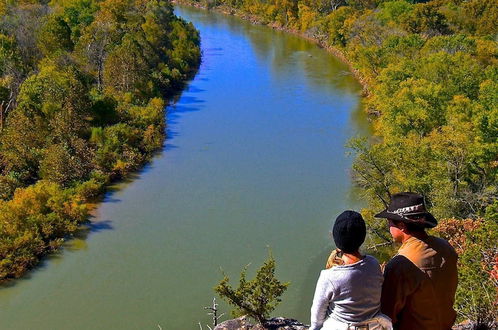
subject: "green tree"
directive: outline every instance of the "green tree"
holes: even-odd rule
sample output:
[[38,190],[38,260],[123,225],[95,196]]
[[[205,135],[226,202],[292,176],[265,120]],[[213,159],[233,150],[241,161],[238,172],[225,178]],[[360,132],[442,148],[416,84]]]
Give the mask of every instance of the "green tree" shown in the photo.
[[37,38],[38,46],[44,56],[49,57],[57,54],[62,51],[67,51],[69,52],[73,50],[74,45],[71,39],[71,30],[68,24],[66,23],[61,15],[53,14],[47,17],[38,34]]
[[69,143],[64,143],[52,144],[44,149],[43,157],[40,162],[40,178],[49,181],[57,183],[65,188],[75,181],[81,181],[86,180],[92,169],[91,158],[92,158],[92,154],[84,140],[75,138]]
[[22,182],[28,184],[34,183],[38,178],[39,161],[40,161],[46,141],[46,138],[49,134],[47,124],[39,117],[31,118],[21,113],[15,112],[8,118],[6,127],[2,133],[0,141],[0,150],[2,165],[4,173],[16,176]]
[[8,114],[14,108],[15,100],[19,91],[19,87],[25,75],[25,69],[23,65],[21,55],[18,48],[17,43],[14,38],[0,33],[0,132],[3,130],[4,124]]
[[444,124],[446,118],[444,108],[450,97],[444,94],[444,89],[442,85],[433,83],[424,79],[416,79],[410,78],[405,81],[400,83],[399,90],[382,104],[378,104],[379,109],[383,114],[379,122],[387,141],[389,137],[405,136],[410,132],[415,132],[421,135],[425,135],[431,132],[435,128]]
[[126,14],[129,10],[131,5],[131,1],[123,0],[107,0],[99,3],[101,9],[96,13],[92,22],[84,28],[76,46],[77,57],[80,63],[85,67],[86,71],[91,73],[96,79],[98,89],[102,91],[104,84],[104,64],[109,53],[114,47],[120,43],[122,37],[126,30]]
[[269,318],[270,314],[281,301],[280,297],[288,287],[289,283],[281,283],[275,276],[275,261],[271,254],[268,258],[257,272],[255,278],[251,280],[246,279],[247,266],[241,273],[238,288],[233,288],[229,283],[229,278],[226,274],[219,284],[215,287],[215,291],[230,304],[236,308],[232,313],[236,316],[247,315],[253,318],[261,324],[264,324],[265,320]]
[[438,53],[425,56],[418,61],[416,71],[414,77],[419,78],[438,84],[443,87],[443,92],[448,99],[456,95],[463,95],[475,100],[479,93],[480,84],[484,77],[484,68],[478,61],[470,55],[462,52],[457,52],[453,55],[445,52]]
[[348,40],[348,36],[344,28],[344,24],[349,17],[353,15],[353,10],[349,7],[340,7],[335,11],[330,14],[324,18],[324,21],[326,37],[332,45],[342,46],[346,46]]
[[57,5],[61,7],[61,14],[67,24],[70,28],[71,32],[71,39],[74,44],[77,43],[84,29],[93,22],[95,15],[99,8],[98,2],[93,0],[52,0],[53,3],[57,2]]
[[468,36],[464,34],[454,34],[456,35],[444,36],[438,36],[428,39],[421,51],[421,55],[426,55],[443,51],[451,55],[454,55],[458,52],[474,55],[477,50],[477,43],[475,39]]
[[40,64],[40,71],[26,79],[22,84],[18,98],[18,110],[30,116],[40,116],[47,119],[53,119],[55,114],[61,112],[79,114],[86,114],[90,106],[87,91],[87,87],[78,74],[79,73],[69,66],[63,69],[58,68],[56,64],[50,61]]
[[109,94],[131,92],[138,97],[143,92],[145,92],[141,99],[148,96],[153,95],[153,91],[148,91],[148,85],[149,71],[148,64],[142,53],[142,48],[137,40],[132,35],[126,35],[121,44],[111,51],[105,61],[103,75],[104,73],[105,88]]
[[408,1],[402,0],[398,0],[396,1],[390,1],[381,3],[379,7],[379,11],[377,14],[377,18],[384,24],[393,25],[395,26],[406,20],[409,15],[413,9],[413,5],[411,5]]
[[105,185],[137,168],[162,146],[164,135],[164,102],[159,96],[172,95],[190,71],[194,70],[200,60],[199,35],[193,26],[175,16],[170,2],[151,0],[93,0],[9,1],[1,6],[0,27],[0,281],[21,276],[28,269],[34,266],[42,255],[57,248],[66,236],[77,230],[79,224],[87,218],[85,201],[92,199],[104,191]]
[[449,34],[450,32],[446,17],[440,12],[439,6],[435,3],[429,2],[430,3],[417,4],[413,10],[403,23],[404,27],[411,33],[420,33],[430,37],[432,36]]

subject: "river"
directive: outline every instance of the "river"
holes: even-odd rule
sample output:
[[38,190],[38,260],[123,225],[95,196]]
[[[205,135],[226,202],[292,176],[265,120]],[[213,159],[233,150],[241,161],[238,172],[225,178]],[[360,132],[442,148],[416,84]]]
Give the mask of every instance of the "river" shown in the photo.
[[[222,277],[220,267],[236,282],[241,269],[250,262],[249,275],[266,259],[269,246],[277,262],[277,276],[292,283],[274,314],[309,322],[309,309],[317,277],[332,246],[328,234],[332,219],[344,209],[356,207],[349,171],[352,161],[346,154],[345,144],[351,136],[369,133],[369,127],[360,105],[361,86],[353,78],[345,65],[322,49],[303,39],[262,26],[255,26],[236,18],[191,8],[177,7],[177,14],[192,22],[201,32],[203,61],[198,73],[175,103],[168,107],[168,137],[163,151],[129,181],[116,185],[97,209],[88,230],[66,244],[62,251],[49,257],[36,269],[20,280],[12,282],[0,290],[0,329],[159,329],[199,329],[198,322],[206,324],[210,321],[203,307],[210,305],[214,295],[213,287]],[[228,314],[228,308],[222,303],[220,311]]]

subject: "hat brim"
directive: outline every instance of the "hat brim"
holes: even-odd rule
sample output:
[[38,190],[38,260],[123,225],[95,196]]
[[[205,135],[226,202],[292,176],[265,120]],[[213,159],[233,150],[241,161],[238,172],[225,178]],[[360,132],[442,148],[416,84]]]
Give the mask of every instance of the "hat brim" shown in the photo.
[[[375,215],[374,216],[374,217],[379,218],[383,218],[400,221],[407,223],[420,223],[420,221],[408,219],[400,216],[397,214],[389,212],[386,209],[381,212]],[[425,221],[423,221],[424,226],[427,228],[433,228],[437,225],[437,221],[434,216],[430,213],[429,212],[426,212],[422,213],[418,213],[421,215],[425,215]]]

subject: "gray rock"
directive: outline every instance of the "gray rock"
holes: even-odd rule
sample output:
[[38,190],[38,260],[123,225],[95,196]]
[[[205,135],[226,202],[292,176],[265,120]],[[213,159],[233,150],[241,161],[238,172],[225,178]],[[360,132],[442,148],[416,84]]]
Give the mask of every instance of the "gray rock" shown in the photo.
[[247,316],[242,316],[242,317],[225,321],[216,326],[213,330],[280,330],[305,330],[310,327],[297,321],[297,320],[280,317],[273,318],[266,321],[264,325],[253,324]]

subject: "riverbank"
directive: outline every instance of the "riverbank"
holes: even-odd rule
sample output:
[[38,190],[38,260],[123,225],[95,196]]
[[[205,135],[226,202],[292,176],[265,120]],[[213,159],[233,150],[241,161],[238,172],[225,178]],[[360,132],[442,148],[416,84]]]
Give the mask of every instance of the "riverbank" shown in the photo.
[[224,5],[209,7],[204,3],[188,0],[172,0],[172,3],[177,4],[190,6],[201,9],[208,10],[213,10],[220,13],[237,17],[250,22],[253,24],[258,24],[268,26],[275,30],[281,31],[295,35],[305,39],[314,43],[326,50],[346,64],[352,74],[363,87],[362,96],[368,97],[369,93],[369,83],[367,78],[358,70],[354,67],[353,62],[349,60],[345,53],[340,49],[331,45],[329,45],[324,41],[303,32],[280,25],[274,22],[266,23],[258,16],[249,14],[240,10]]
[[[96,2],[85,3],[92,9],[73,8],[71,4],[38,4],[31,6],[14,3],[3,8],[4,14],[0,20],[0,48],[7,44],[9,50],[5,60],[10,69],[5,71],[0,68],[0,108],[2,124],[0,130],[0,283],[22,276],[48,254],[60,248],[66,240],[79,232],[82,224],[88,222],[90,212],[109,186],[143,167],[163,145],[166,133],[165,109],[167,100],[178,93],[197,69],[200,62],[199,36],[194,27],[174,16],[171,3],[148,2],[140,7],[131,2],[110,12],[114,5],[110,1]],[[31,59],[24,55],[26,44],[17,41],[20,37],[29,39]],[[15,24],[10,22],[22,12],[24,18]],[[81,21],[73,16],[84,12],[85,19]],[[31,29],[43,32],[25,35],[25,31]],[[5,97],[10,98],[7,109]]]
[[[336,6],[329,2],[297,1],[233,1],[229,0],[209,1],[182,0],[178,2],[217,10],[313,40],[343,60],[364,87],[364,105],[373,122],[374,136],[368,139],[353,139],[347,144],[355,158],[351,175],[368,205],[362,212],[371,232],[367,246],[382,246],[390,241],[384,224],[373,217],[375,213],[384,208],[393,193],[412,190],[423,195],[432,213],[440,220],[439,235],[458,245],[454,232],[470,223],[476,226],[466,234],[469,240],[475,242],[461,251],[459,260],[460,280],[456,300],[456,308],[461,318],[492,324],[497,317],[495,310],[497,286],[494,271],[497,256],[496,247],[481,234],[486,231],[489,237],[497,237],[498,167],[496,157],[498,146],[498,98],[498,44],[495,37],[498,32],[496,1],[486,2],[474,0],[456,4],[451,1],[426,1],[419,3],[404,1],[386,1],[377,5],[371,2],[352,2],[348,5]],[[471,305],[469,301],[483,302],[478,309]],[[474,248],[487,252],[476,254]]]

